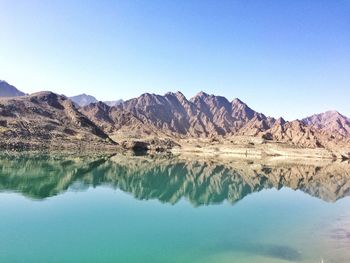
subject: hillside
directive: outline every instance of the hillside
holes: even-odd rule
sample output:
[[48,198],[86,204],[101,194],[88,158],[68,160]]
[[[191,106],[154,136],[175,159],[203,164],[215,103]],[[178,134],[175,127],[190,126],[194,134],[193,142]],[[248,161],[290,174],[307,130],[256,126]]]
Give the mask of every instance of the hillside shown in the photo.
[[[191,151],[207,151],[211,152],[225,148],[227,152],[253,152],[257,154],[295,154],[301,149],[320,149],[316,156],[339,156],[343,158],[350,158],[350,119],[335,111],[331,111],[311,116],[300,120],[286,121],[282,118],[274,119],[254,110],[238,98],[229,101],[225,97],[212,95],[201,92],[189,100],[180,92],[173,93],[169,92],[164,95],[145,93],[138,97],[109,105],[85,94],[69,98],[50,92],[40,92],[31,95],[16,97],[0,98],[0,121],[1,143],[2,147],[51,147],[81,145],[99,147],[119,143],[127,148],[162,149],[169,149],[176,146]],[[256,151],[248,151],[252,146]],[[287,147],[293,150],[287,152]]]
[[51,92],[41,92],[26,96],[11,98],[0,98],[0,122],[1,146],[7,148],[47,148],[72,147],[70,145],[96,147],[112,145],[108,135],[105,133],[84,115],[77,110],[72,102],[67,98]]
[[20,91],[15,87],[6,82],[7,81],[0,80],[0,97],[10,97],[23,96],[26,94]]
[[294,147],[331,149],[333,151],[336,147],[347,148],[350,144],[350,136],[346,132],[349,126],[346,118],[341,119],[341,125],[335,125],[339,120],[327,121],[327,117],[313,125],[310,118],[303,120],[286,121],[282,118],[276,119],[255,111],[239,99],[235,99],[230,102],[224,97],[211,95],[201,92],[189,100],[181,92],[168,93],[163,96],[147,93],[133,99],[124,102],[115,107],[111,107],[101,102],[91,104],[80,109],[82,113],[87,116],[113,138],[117,141],[130,138],[142,140],[153,137],[170,138],[180,142],[187,139],[194,141],[206,140],[235,141],[241,137],[262,139],[260,143],[280,142]]

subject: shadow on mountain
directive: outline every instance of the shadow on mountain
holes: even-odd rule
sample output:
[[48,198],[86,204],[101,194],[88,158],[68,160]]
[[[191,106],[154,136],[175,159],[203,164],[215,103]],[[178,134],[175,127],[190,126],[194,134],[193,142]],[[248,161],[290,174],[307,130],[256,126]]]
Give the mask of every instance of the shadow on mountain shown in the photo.
[[0,191],[6,191],[17,192],[34,199],[42,199],[62,193],[67,190],[78,191],[97,186],[104,185],[130,193],[136,198],[141,200],[156,199],[164,203],[174,204],[184,197],[195,206],[221,203],[226,200],[231,203],[235,203],[250,194],[265,189],[288,187],[295,190],[299,190],[328,202],[334,202],[350,194],[350,165],[346,163],[312,164],[266,163],[239,161],[223,162],[170,157],[132,156],[117,155],[113,156],[81,156],[27,155],[23,154],[11,155],[0,155]]

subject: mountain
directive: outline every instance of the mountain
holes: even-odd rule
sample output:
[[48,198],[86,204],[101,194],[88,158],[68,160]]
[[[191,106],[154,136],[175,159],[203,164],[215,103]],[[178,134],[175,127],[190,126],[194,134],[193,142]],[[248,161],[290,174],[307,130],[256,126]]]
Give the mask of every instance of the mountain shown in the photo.
[[115,100],[111,101],[104,101],[102,102],[111,107],[113,106],[116,106],[124,102],[122,101],[124,100]]
[[[70,98],[77,106],[82,107],[86,106],[92,103],[97,103],[98,101],[94,96],[88,95],[84,93],[79,95],[78,95],[70,97]],[[104,101],[102,102],[109,106],[111,106],[110,107],[119,105],[120,104],[124,101],[122,100],[113,100],[111,101]]]
[[81,112],[89,118],[113,138],[117,140],[121,137],[122,138],[144,138],[144,136],[151,135],[156,136],[162,134],[159,130],[151,125],[146,123],[142,120],[137,117],[130,112],[118,109],[115,107],[111,107],[102,102],[98,102],[96,103],[92,103],[79,109]]
[[168,92],[164,96],[146,93],[137,98],[126,101],[117,106],[116,110],[128,112],[147,125],[155,128],[169,135],[181,137],[205,137],[222,136],[236,133],[252,120],[257,119],[260,121],[266,121],[271,124],[274,120],[254,111],[241,101],[237,99],[230,102],[225,98],[220,96],[209,95],[203,92],[199,93],[189,101],[181,92],[172,93]]
[[84,93],[82,94],[70,97],[69,98],[75,103],[79,106],[82,107],[88,105],[88,104],[98,102],[98,100],[94,97],[90,95]]
[[[20,143],[22,141],[27,145],[43,142],[44,145],[59,145],[58,141],[67,139],[69,143],[85,143],[90,140],[95,141],[107,141],[111,139],[115,142],[120,142],[133,148],[138,146],[134,143],[124,143],[130,141],[147,141],[142,147],[160,149],[159,145],[164,144],[166,150],[173,145],[194,144],[204,142],[200,148],[213,143],[230,144],[229,148],[239,144],[276,144],[302,148],[323,148],[327,150],[342,149],[337,155],[346,158],[350,155],[350,119],[335,111],[331,111],[311,116],[301,120],[287,121],[266,116],[262,113],[255,111],[242,101],[237,98],[230,101],[223,97],[200,92],[191,99],[187,99],[180,91],[175,93],[171,92],[161,95],[146,93],[126,101],[110,101],[106,103],[98,101],[92,96],[83,94],[69,98],[48,92],[37,93],[29,96],[2,98],[0,105],[0,131],[3,136],[0,142],[7,146],[10,142]],[[2,80],[1,85],[16,89]],[[80,118],[84,121],[75,121]]]
[[23,96],[26,94],[20,91],[15,87],[7,83],[6,81],[0,80],[0,97],[10,97]]
[[[281,118],[276,119],[255,111],[239,99],[228,101],[225,97],[212,95],[201,92],[189,100],[180,92],[173,93],[169,92],[165,96],[146,93],[140,96],[121,103],[115,107],[110,107],[102,102],[89,104],[79,110],[88,117],[116,141],[129,138],[144,140],[149,137],[159,138],[164,137],[171,138],[176,140],[206,138],[215,140],[219,138],[232,140],[236,140],[237,136],[242,137],[257,137],[270,142],[280,142],[290,145],[307,148],[335,148],[339,145],[350,145],[350,137],[348,133],[348,119],[340,114],[327,114],[328,118],[318,118],[323,120],[327,119],[333,122],[311,124],[311,119],[316,121],[316,117],[288,122]],[[335,137],[334,131],[339,131]]]
[[346,136],[350,136],[350,119],[344,116],[338,112],[336,111],[328,111],[320,114],[316,114],[309,117],[303,119],[302,121],[304,124],[312,127],[323,132],[333,134],[334,136],[339,135]]
[[289,122],[284,122],[284,120],[276,121],[274,125],[263,134],[263,137],[266,139],[272,140],[280,142],[285,142],[294,145],[311,148],[316,148],[320,147],[322,148],[328,145],[328,137],[331,136],[324,135],[315,129],[310,126],[305,125],[302,121],[296,120]]
[[88,118],[77,110],[73,103],[67,97],[50,92],[39,92],[27,96],[7,98],[0,98],[0,127],[1,147],[10,148],[52,148],[64,148],[72,145],[79,146],[77,145],[92,147],[107,146],[113,144],[106,133],[99,128]]

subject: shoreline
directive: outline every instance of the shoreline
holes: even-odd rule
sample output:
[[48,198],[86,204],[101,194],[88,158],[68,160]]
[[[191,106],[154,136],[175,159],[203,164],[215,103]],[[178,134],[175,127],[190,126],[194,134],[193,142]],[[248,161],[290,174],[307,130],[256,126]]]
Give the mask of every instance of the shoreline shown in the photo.
[[340,160],[345,161],[350,159],[350,148],[341,146],[335,149],[319,148],[309,148],[297,146],[284,142],[266,141],[248,137],[233,140],[185,139],[175,139],[163,137],[147,137],[142,139],[122,137],[112,143],[107,143],[103,141],[81,141],[77,143],[70,141],[52,141],[48,142],[30,141],[21,141],[15,140],[11,142],[0,142],[0,148],[2,152],[25,152],[48,153],[87,154],[116,154],[130,151],[136,154],[145,154],[170,153],[176,155],[183,155],[204,156],[211,157],[220,156],[226,159],[231,158],[250,159],[278,158],[301,159]]
[[100,147],[51,147],[5,148],[1,147],[1,154],[27,153],[30,154],[49,154],[76,155],[80,156],[89,155],[113,155],[126,154],[134,156],[141,155],[155,155],[192,156],[203,158],[226,159],[239,160],[237,159],[246,160],[252,159],[253,160],[277,159],[284,160],[323,160],[331,162],[334,161],[347,161],[348,159],[338,153],[338,154],[326,149],[320,148],[313,149],[301,148],[288,148],[258,147],[260,146],[250,147],[243,146],[227,147],[227,145],[212,145],[205,147],[198,148],[196,145],[183,145],[168,149],[153,148],[142,150],[134,150],[130,148],[124,148],[119,145],[114,146]]

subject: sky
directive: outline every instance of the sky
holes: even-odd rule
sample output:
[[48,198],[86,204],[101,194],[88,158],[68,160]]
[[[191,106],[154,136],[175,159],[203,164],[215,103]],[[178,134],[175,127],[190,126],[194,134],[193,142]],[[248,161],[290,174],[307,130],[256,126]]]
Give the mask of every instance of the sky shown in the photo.
[[350,117],[350,0],[232,0],[228,1],[222,0],[148,0],[98,1],[58,0],[0,0],[0,77],[26,93],[48,90],[69,96],[85,93],[95,96],[99,100],[129,99],[146,92],[159,94],[180,91],[190,98],[201,91],[226,97],[230,100],[240,98],[255,110],[274,117],[280,116],[290,120],[329,110],[336,110]]

